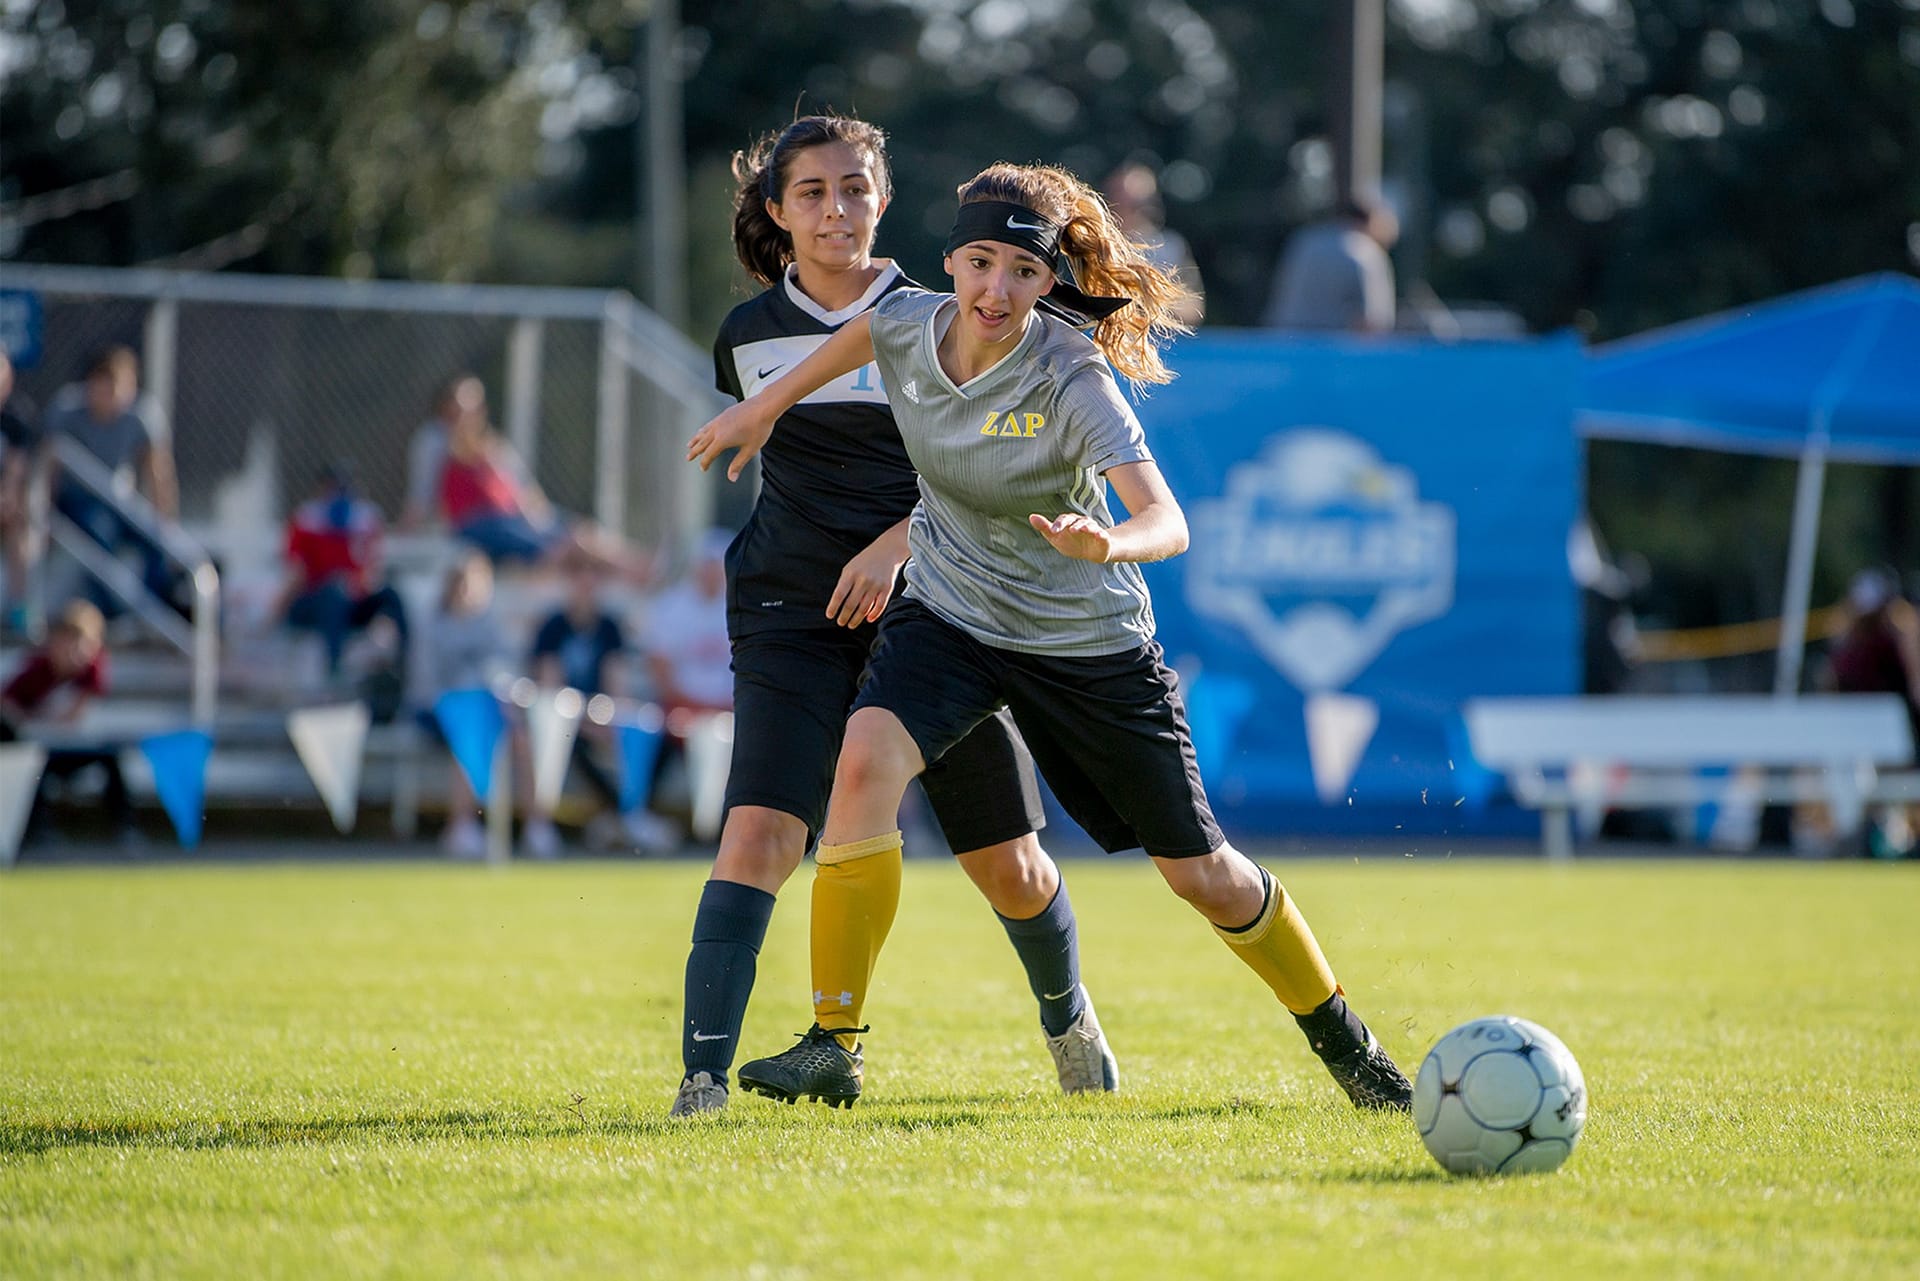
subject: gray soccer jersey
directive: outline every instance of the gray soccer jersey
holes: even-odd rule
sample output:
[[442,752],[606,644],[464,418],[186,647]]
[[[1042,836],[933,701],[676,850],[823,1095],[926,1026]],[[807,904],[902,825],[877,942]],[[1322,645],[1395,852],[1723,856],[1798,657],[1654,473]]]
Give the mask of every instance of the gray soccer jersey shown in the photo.
[[900,432],[918,476],[921,499],[910,522],[909,594],[986,645],[1018,651],[1083,657],[1123,652],[1150,640],[1154,627],[1150,598],[1136,564],[1099,565],[1063,556],[1028,524],[1028,514],[1081,513],[1109,527],[1114,523],[1101,473],[1115,465],[1152,460],[1139,424],[1098,348],[1082,333],[1037,311],[1012,353],[965,385],[955,385],[938,363],[937,344],[952,316],[952,296],[903,288],[875,306],[871,329],[878,365]]

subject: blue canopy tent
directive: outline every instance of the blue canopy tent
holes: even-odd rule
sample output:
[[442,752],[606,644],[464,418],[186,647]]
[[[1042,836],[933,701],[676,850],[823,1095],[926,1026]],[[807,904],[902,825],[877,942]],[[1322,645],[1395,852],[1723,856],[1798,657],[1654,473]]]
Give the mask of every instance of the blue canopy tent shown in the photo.
[[1799,686],[1825,469],[1828,461],[1920,465],[1920,280],[1893,272],[1859,278],[1598,346],[1591,354],[1576,427],[1585,438],[1628,440],[1733,452],[1797,456],[1800,460],[1775,680],[1775,694],[1792,694]]

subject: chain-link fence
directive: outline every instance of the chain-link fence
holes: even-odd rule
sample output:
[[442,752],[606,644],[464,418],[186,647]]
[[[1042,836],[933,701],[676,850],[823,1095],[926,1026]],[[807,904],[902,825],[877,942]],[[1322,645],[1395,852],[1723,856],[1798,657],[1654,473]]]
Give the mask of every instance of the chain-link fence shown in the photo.
[[42,317],[42,358],[18,376],[21,387],[44,407],[63,384],[79,380],[90,355],[109,344],[126,344],[141,355],[144,390],[171,424],[184,521],[225,541],[286,514],[331,462],[351,464],[368,496],[396,515],[405,496],[408,443],[450,376],[471,371],[487,383],[494,420],[522,452],[543,489],[563,509],[596,517],[650,547],[680,547],[713,517],[713,486],[681,460],[681,445],[718,404],[706,354],[628,296],[604,291],[425,285],[4,264],[0,284],[39,295]]

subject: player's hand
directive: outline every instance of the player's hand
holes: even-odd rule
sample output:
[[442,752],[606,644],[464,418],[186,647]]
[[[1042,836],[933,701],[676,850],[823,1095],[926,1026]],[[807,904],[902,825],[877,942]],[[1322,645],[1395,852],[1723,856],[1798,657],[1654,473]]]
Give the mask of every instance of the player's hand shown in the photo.
[[1037,514],[1029,515],[1029,524],[1060,553],[1071,558],[1097,563],[1106,563],[1111,559],[1112,543],[1109,530],[1084,515],[1070,512],[1052,520]]
[[716,459],[729,448],[737,451],[727,470],[728,481],[737,481],[748,462],[761,451],[774,430],[774,421],[768,417],[750,399],[731,406],[699,429],[689,441],[686,457],[688,461],[697,462],[703,471],[709,470]]
[[877,542],[856,555],[843,569],[826,609],[827,616],[843,627],[854,628],[879,618],[888,603],[899,571],[903,563],[888,554]]

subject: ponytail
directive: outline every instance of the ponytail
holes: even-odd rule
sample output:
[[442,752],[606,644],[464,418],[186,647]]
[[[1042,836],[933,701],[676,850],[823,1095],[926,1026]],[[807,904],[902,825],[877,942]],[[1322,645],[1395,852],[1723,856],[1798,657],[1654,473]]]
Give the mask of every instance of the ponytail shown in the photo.
[[959,189],[961,204],[984,200],[1001,200],[1023,205],[1062,226],[1060,248],[1070,261],[1080,289],[1090,295],[1128,297],[1133,303],[1096,322],[1091,335],[1114,368],[1137,394],[1144,386],[1168,383],[1175,376],[1161,358],[1161,351],[1175,336],[1193,332],[1179,317],[1181,306],[1195,295],[1173,276],[1154,265],[1127,234],[1100,195],[1068,170],[1055,166],[994,164]]

